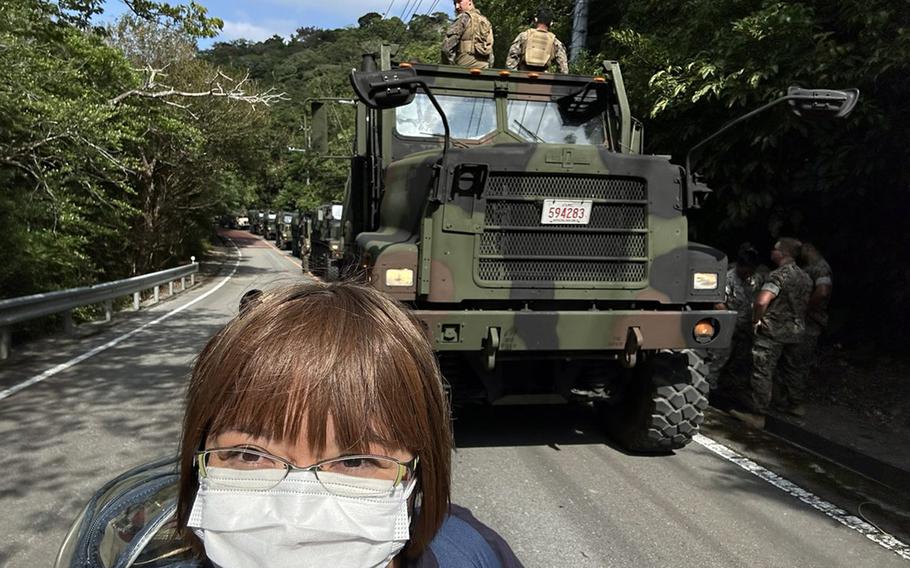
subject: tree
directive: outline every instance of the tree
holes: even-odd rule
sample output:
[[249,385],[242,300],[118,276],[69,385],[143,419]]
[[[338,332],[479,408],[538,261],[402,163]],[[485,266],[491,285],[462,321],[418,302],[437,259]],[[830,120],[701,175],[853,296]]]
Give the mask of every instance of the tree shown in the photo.
[[[851,317],[875,330],[885,342],[904,337],[903,322],[890,314],[904,313],[910,306],[902,252],[910,243],[910,235],[892,230],[910,213],[907,191],[910,177],[901,165],[910,159],[906,138],[910,112],[904,101],[910,82],[910,27],[903,7],[883,0],[795,1],[684,1],[629,0],[621,23],[602,37],[602,57],[621,60],[634,112],[646,120],[648,149],[657,153],[671,153],[680,160],[688,148],[729,119],[779,96],[791,84],[816,87],[857,87],[863,92],[859,107],[846,122],[812,124],[788,116],[785,110],[749,123],[709,147],[700,166],[717,192],[693,224],[695,237],[732,248],[742,239],[764,242],[786,233],[816,241],[839,273],[852,275],[839,281],[838,299],[856,300]],[[879,304],[891,307],[885,315],[868,311],[859,299],[867,298],[872,289]]]

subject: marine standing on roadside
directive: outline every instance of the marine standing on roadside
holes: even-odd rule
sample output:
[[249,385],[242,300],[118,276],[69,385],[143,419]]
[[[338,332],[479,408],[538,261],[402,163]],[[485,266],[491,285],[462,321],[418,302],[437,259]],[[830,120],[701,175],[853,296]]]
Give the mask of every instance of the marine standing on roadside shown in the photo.
[[779,404],[784,411],[800,416],[806,413],[802,405],[809,380],[810,371],[816,365],[818,340],[828,323],[828,306],[833,288],[832,270],[829,264],[822,256],[815,246],[810,243],[803,243],[799,264],[809,276],[812,282],[812,291],[809,301],[806,322],[806,331],[799,345],[797,359],[799,366],[794,378],[794,385],[781,385]]
[[[761,282],[756,270],[758,263],[758,251],[749,243],[742,243],[738,250],[735,264],[726,275],[725,302],[716,306],[717,309],[732,310],[737,312],[737,319],[730,347],[714,351],[708,378],[712,392],[742,390],[743,377],[747,380],[749,373],[744,371],[751,368],[752,326],[752,311],[755,297]],[[731,384],[733,378],[737,384]]]
[[753,325],[755,334],[752,351],[753,367],[748,396],[743,401],[749,410],[745,412],[731,410],[733,416],[757,428],[763,428],[766,414],[771,402],[776,370],[778,380],[792,390],[795,375],[798,370],[799,345],[805,332],[805,319],[812,288],[812,282],[808,275],[796,264],[795,259],[800,256],[801,242],[792,238],[781,238],[774,246],[770,257],[777,266],[762,286],[753,306]]
[[550,65],[555,63],[559,73],[568,74],[568,60],[565,46],[549,29],[553,19],[552,12],[546,8],[540,8],[535,18],[533,27],[520,33],[513,42],[510,48],[506,64],[507,69],[529,71],[547,71]]
[[457,15],[456,19],[449,27],[446,32],[442,48],[442,60],[444,64],[464,66],[474,68],[488,68],[493,66],[493,36],[492,27],[488,19],[475,8],[473,0],[454,0],[454,5]]

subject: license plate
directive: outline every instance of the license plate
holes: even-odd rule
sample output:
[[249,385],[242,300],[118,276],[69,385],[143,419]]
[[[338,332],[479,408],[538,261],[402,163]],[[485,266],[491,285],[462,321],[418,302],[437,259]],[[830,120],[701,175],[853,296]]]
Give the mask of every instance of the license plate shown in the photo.
[[585,225],[589,224],[590,220],[592,205],[592,201],[588,200],[566,200],[544,199],[541,220],[541,224],[554,224]]

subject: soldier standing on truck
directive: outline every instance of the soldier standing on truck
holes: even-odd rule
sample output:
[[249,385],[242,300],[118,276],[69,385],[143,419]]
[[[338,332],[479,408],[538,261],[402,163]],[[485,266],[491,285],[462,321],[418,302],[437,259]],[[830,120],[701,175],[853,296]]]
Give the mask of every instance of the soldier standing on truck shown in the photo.
[[751,373],[752,325],[752,311],[755,298],[761,283],[761,276],[755,272],[758,265],[758,251],[749,243],[742,243],[739,247],[734,266],[727,271],[725,291],[725,301],[714,307],[724,310],[732,310],[737,312],[736,325],[729,348],[715,350],[710,365],[708,380],[711,385],[712,395],[718,393],[723,397],[725,392],[740,391]]
[[778,267],[771,273],[759,292],[753,307],[753,324],[755,335],[752,351],[753,367],[748,395],[744,401],[748,411],[731,410],[731,415],[756,428],[764,428],[766,413],[771,403],[775,377],[789,390],[792,403],[801,405],[803,393],[794,378],[798,370],[799,345],[805,332],[805,319],[812,288],[812,280],[797,264],[795,259],[800,257],[801,241],[791,238],[781,238],[774,246],[770,257]]
[[457,17],[447,30],[442,48],[442,63],[482,69],[493,67],[493,36],[492,27],[488,19],[475,8],[473,0],[455,0],[454,4]]
[[507,69],[516,69],[526,71],[547,71],[550,66],[555,63],[559,73],[568,74],[568,60],[565,46],[549,29],[553,19],[552,12],[546,8],[540,8],[534,20],[534,27],[520,33],[513,42],[510,48],[506,64]]

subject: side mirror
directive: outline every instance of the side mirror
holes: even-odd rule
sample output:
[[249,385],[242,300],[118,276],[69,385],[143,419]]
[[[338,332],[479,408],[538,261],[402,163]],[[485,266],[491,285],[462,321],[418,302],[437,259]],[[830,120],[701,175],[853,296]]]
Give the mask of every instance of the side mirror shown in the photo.
[[859,99],[859,90],[854,88],[841,90],[817,89],[804,89],[791,85],[786,95],[776,99],[729,122],[694,146],[687,152],[685,160],[685,172],[688,187],[685,207],[697,207],[701,196],[707,195],[711,191],[697,182],[696,173],[691,164],[692,156],[699,156],[698,151],[708,143],[736,125],[785,101],[789,103],[792,112],[800,117],[823,118],[839,118],[847,116],[855,107]]
[[420,84],[415,70],[411,68],[400,68],[391,70],[362,72],[352,71],[350,79],[353,88],[359,99],[367,106],[374,109],[391,109],[409,104],[413,99]]
[[815,89],[804,89],[794,86],[788,88],[787,96],[792,112],[798,116],[810,118],[827,118],[832,117],[839,118],[846,117],[855,107],[859,98],[859,90],[854,88],[841,90]]
[[328,107],[324,102],[315,100],[311,102],[310,148],[319,154],[328,154]]

